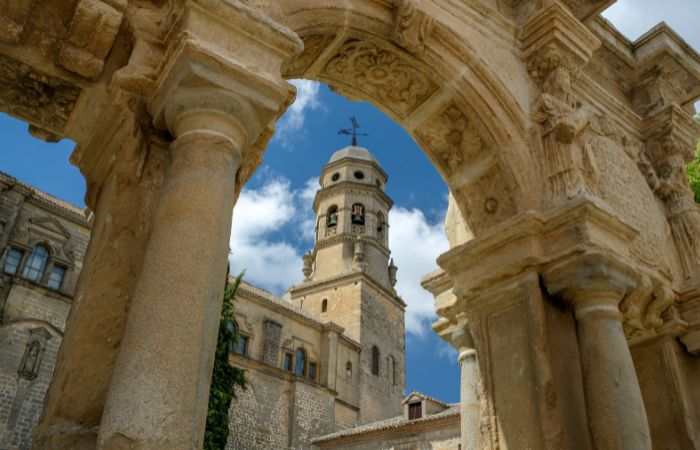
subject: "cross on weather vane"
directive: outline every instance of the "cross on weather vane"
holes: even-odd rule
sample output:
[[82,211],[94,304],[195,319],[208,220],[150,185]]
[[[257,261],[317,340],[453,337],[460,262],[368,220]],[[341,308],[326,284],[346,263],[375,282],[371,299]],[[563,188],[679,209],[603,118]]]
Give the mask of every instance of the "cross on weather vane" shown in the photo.
[[368,136],[368,133],[358,133],[357,130],[360,127],[354,115],[349,118],[352,128],[344,129],[340,129],[338,132],[339,135],[348,135],[352,136],[352,146],[357,146],[357,136]]

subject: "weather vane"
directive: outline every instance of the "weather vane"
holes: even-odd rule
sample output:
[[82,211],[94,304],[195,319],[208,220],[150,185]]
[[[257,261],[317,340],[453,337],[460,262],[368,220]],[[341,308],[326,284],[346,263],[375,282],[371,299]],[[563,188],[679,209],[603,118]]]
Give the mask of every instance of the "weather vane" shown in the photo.
[[368,136],[368,133],[358,133],[357,130],[360,127],[354,115],[349,118],[352,128],[344,129],[340,129],[338,132],[339,135],[348,135],[352,136],[352,146],[357,146],[357,136]]

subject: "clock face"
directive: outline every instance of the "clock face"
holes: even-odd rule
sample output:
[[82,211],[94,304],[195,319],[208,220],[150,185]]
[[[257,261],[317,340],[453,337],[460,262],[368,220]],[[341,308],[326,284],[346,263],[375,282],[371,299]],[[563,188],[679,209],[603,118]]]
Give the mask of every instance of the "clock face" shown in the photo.
[[363,179],[365,175],[363,175],[365,174],[361,171],[358,170],[354,172],[354,177],[357,179]]
[[338,181],[340,178],[340,173],[337,172],[332,175],[331,180],[334,182]]

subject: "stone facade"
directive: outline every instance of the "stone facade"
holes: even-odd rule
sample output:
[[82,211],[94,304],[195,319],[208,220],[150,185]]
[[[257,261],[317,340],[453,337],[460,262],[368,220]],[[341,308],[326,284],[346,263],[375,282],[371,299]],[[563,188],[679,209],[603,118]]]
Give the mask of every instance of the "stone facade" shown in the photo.
[[[72,303],[75,284],[82,267],[83,259],[90,233],[90,226],[82,210],[35,189],[7,175],[0,173],[0,298],[0,449],[29,449],[32,429],[36,426],[44,404],[44,398],[53,374],[59,347],[63,338],[66,320]],[[48,250],[44,260],[33,254],[38,245]]]

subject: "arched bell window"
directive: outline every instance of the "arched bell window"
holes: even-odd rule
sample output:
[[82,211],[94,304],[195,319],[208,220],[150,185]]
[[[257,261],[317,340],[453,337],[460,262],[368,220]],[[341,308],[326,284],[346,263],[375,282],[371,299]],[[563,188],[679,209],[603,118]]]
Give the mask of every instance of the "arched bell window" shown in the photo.
[[357,203],[352,205],[351,219],[353,224],[361,225],[365,225],[365,206],[359,203]]
[[295,374],[298,376],[304,376],[306,369],[306,352],[301,348],[296,349],[295,364]]
[[372,347],[372,361],[371,370],[373,375],[379,375],[379,369],[380,353],[378,348],[376,345]]
[[377,232],[380,237],[382,236],[386,225],[386,222],[384,214],[381,211],[377,213]]
[[49,250],[44,245],[38,244],[33,249],[25,264],[22,276],[33,281],[40,281],[43,277],[49,255]]
[[338,209],[337,205],[333,205],[328,208],[326,216],[326,223],[327,227],[333,227],[337,225],[338,223]]

